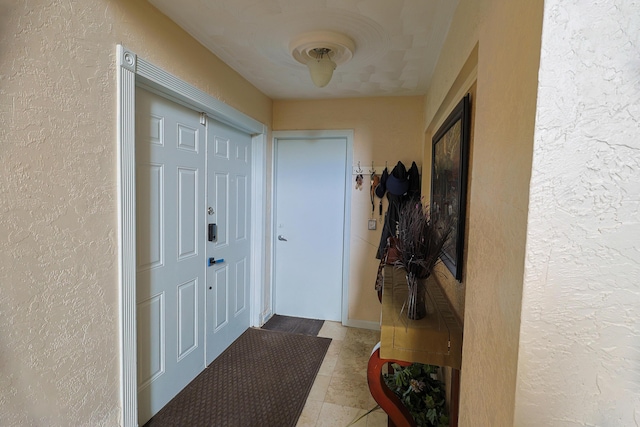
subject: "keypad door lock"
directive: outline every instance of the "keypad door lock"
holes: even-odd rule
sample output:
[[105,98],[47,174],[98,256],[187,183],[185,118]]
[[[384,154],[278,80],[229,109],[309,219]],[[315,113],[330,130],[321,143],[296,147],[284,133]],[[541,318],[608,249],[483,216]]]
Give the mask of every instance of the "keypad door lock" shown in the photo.
[[208,224],[208,241],[211,242],[215,242],[217,238],[217,225],[214,223],[210,223],[212,224]]

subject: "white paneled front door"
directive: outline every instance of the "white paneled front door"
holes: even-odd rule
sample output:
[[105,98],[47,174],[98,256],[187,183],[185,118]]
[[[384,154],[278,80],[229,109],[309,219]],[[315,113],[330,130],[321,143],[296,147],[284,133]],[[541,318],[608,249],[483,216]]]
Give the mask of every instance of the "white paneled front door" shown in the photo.
[[207,365],[211,362],[250,326],[250,279],[251,223],[250,219],[251,195],[251,136],[208,117],[207,130],[207,196],[208,224],[214,225],[215,238],[207,243],[207,258],[216,260],[208,267],[207,276],[206,302],[207,310]]
[[275,251],[275,313],[283,315],[338,321],[342,320],[343,272],[344,264],[345,212],[345,174],[348,144],[346,138],[277,139],[275,181],[276,195],[275,210],[276,232]]
[[205,211],[205,153],[206,129],[200,122],[198,113],[138,87],[136,91],[136,196],[137,298],[138,388],[139,422],[141,426],[204,369],[205,357],[204,325],[205,305],[205,237],[203,230]]

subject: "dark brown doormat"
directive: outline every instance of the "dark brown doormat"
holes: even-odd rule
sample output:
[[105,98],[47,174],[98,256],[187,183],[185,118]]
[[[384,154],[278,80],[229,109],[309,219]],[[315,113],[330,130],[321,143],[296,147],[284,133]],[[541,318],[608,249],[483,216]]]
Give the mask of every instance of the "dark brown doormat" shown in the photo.
[[310,319],[286,316],[275,314],[262,326],[262,329],[272,330],[286,332],[308,335],[313,336],[317,336],[324,323],[323,320]]
[[310,390],[330,343],[332,339],[251,328],[246,331],[207,368],[145,425],[149,427],[167,426],[208,426],[212,427],[231,426],[243,427],[256,426],[264,427],[271,426],[276,427],[295,426],[304,406]]

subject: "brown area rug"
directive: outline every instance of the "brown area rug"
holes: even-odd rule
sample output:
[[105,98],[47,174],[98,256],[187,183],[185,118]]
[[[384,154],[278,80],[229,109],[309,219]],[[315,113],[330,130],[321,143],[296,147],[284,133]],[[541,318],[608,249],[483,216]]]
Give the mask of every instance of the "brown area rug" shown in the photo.
[[276,427],[295,426],[303,408],[310,390],[330,343],[332,339],[251,328],[246,331],[207,368],[145,425],[149,427],[202,426],[217,427],[226,426],[249,427]]
[[262,329],[294,333],[313,336],[317,336],[325,321],[321,320],[301,318],[288,316],[279,315],[275,314],[262,326]]

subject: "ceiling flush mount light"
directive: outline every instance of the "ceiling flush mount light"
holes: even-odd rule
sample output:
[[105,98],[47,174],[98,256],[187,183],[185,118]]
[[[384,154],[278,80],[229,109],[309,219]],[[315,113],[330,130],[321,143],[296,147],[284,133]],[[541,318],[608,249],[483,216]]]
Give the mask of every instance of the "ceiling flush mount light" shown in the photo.
[[337,64],[331,60],[330,57],[331,50],[327,48],[316,48],[311,51],[311,55],[316,57],[308,60],[307,64],[306,64],[309,70],[312,81],[318,87],[324,87],[329,83]]
[[300,35],[291,41],[290,46],[291,53],[294,59],[308,67],[313,83],[318,87],[324,87],[329,83],[336,67],[345,63],[351,59],[355,50],[354,42],[348,37],[342,34],[328,31],[317,31]]

